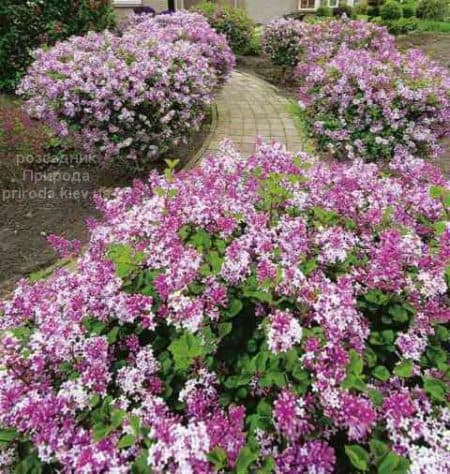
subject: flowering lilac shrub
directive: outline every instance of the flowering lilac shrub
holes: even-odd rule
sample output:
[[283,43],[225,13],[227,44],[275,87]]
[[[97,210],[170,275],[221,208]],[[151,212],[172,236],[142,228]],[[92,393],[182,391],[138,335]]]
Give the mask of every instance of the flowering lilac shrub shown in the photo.
[[[391,161],[389,174],[374,165],[356,161],[350,165],[318,163],[303,153],[293,157],[280,145],[261,145],[253,156],[245,160],[226,143],[217,157],[208,158],[199,169],[178,174],[151,175],[147,183],[137,182],[132,189],[117,190],[110,201],[96,200],[105,218],[91,224],[91,242],[72,270],[59,270],[49,279],[32,284],[22,281],[0,310],[0,461],[3,469],[42,469],[85,473],[172,472],[177,473],[246,472],[313,473],[370,471],[405,473],[446,472],[450,469],[449,438],[448,299],[450,236],[445,206],[449,205],[449,191],[438,171],[421,160],[404,157]],[[68,247],[58,240],[56,246],[64,251]]]
[[271,60],[273,64],[292,68],[296,66],[299,60],[300,50],[300,43],[309,30],[311,25],[305,23],[294,19],[279,19],[273,21],[264,27],[263,33],[261,38],[262,44],[262,53]]
[[[126,29],[120,37],[107,32],[72,38],[48,50],[37,50],[35,61],[22,81],[18,92],[27,99],[25,106],[29,113],[47,123],[62,137],[73,137],[87,152],[98,155],[105,161],[115,158],[125,158],[129,160],[150,160],[158,157],[172,146],[184,140],[194,130],[198,129],[205,116],[205,110],[219,81],[224,79],[233,66],[233,58],[222,37],[216,35],[206,23],[201,25],[195,15],[187,35],[177,36],[175,26],[166,35],[163,31],[165,25],[170,26],[170,17],[152,19],[143,15],[144,20],[133,28]],[[199,26],[197,33],[193,34],[194,24]],[[217,44],[214,48],[209,45],[217,38]],[[146,28],[152,21],[157,26]]]
[[394,49],[387,58],[367,50],[353,50],[343,46],[339,52],[327,62],[311,64],[302,68],[307,71],[300,92],[300,102],[306,109],[306,116],[318,146],[339,158],[351,158],[360,157],[370,160],[385,158],[390,159],[402,150],[417,156],[436,156],[438,149],[438,137],[447,131],[450,118],[450,78],[444,69],[431,61],[419,50],[412,50],[403,56]]
[[208,58],[214,71],[216,71],[220,80],[226,79],[235,65],[235,58],[227,42],[226,36],[215,31],[209,24],[206,18],[202,15],[198,13],[190,13],[179,11],[169,15],[159,15],[155,17],[148,15],[130,15],[126,24],[126,28],[135,30],[141,33],[147,34],[151,37],[167,42],[186,41],[197,44],[200,48],[204,56]]
[[294,67],[298,64],[299,68],[296,72],[300,77],[303,73],[303,67],[313,62],[324,62],[333,57],[343,44],[353,49],[366,49],[383,53],[387,53],[395,47],[395,38],[388,33],[387,29],[365,21],[341,20],[324,21],[317,23],[306,23],[295,20],[276,20],[265,27],[262,40],[264,53],[277,65]]

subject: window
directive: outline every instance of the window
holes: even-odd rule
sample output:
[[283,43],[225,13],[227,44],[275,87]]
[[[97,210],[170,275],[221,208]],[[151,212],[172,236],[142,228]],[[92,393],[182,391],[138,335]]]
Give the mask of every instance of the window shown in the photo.
[[314,9],[315,7],[315,0],[299,0],[299,10],[306,9]]
[[113,6],[116,6],[121,7],[119,6],[129,7],[142,6],[142,0],[113,0]]
[[332,8],[337,7],[338,7],[338,1],[340,0],[328,0],[328,6]]

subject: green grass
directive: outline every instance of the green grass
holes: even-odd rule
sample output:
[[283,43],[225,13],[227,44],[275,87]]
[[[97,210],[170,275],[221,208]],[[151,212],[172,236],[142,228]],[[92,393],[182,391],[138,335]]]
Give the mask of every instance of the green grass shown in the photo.
[[313,140],[310,137],[308,131],[308,126],[306,121],[305,114],[304,110],[299,106],[298,101],[290,100],[286,110],[293,116],[295,124],[297,128],[298,134],[301,140],[303,147],[302,151],[310,154],[314,154],[316,152]]
[[441,21],[423,20],[419,20],[418,23],[418,31],[429,32],[433,32],[450,33],[450,21]]

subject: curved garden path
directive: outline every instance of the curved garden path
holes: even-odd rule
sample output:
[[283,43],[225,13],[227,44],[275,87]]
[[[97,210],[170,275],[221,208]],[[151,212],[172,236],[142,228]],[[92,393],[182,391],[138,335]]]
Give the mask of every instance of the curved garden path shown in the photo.
[[304,142],[294,116],[289,112],[290,101],[282,95],[276,87],[253,75],[236,70],[217,96],[216,101],[212,108],[212,120],[210,132],[202,148],[188,165],[188,168],[195,166],[206,154],[213,153],[217,150],[221,141],[225,138],[231,138],[238,150],[245,154],[251,153],[254,149],[256,137],[260,136],[267,141],[275,140],[285,144],[290,151],[296,151],[304,149]]

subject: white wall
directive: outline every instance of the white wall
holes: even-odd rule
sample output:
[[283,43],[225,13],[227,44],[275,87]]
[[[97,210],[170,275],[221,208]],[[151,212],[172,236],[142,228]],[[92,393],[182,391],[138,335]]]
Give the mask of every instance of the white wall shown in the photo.
[[290,13],[298,9],[298,0],[279,0],[275,1],[271,0],[241,0],[240,2],[246,9],[250,17],[255,21],[259,23],[267,23],[275,18],[279,18],[286,14]]

